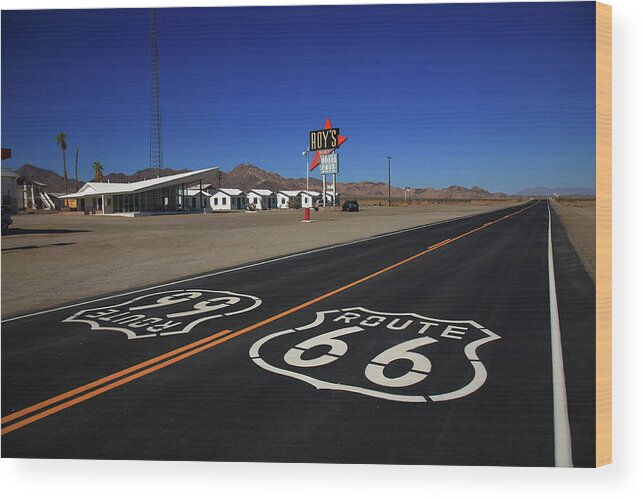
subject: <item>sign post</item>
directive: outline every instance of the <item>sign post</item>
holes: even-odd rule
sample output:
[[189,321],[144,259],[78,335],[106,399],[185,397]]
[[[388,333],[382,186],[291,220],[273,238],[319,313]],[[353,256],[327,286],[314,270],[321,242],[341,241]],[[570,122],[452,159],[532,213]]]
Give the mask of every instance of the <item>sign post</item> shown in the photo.
[[337,206],[337,173],[333,173],[333,206]]
[[322,196],[322,204],[325,209],[326,205],[326,176],[325,172],[322,176],[323,189]]
[[320,172],[322,176],[323,192],[323,198],[322,202],[324,207],[326,206],[327,181],[326,174],[332,174],[333,182],[333,195],[332,206],[336,206],[337,196],[337,175],[339,172],[339,158],[336,151],[347,139],[347,137],[341,136],[339,128],[333,128],[328,117],[323,130],[314,130],[309,132],[309,146],[308,150],[315,153],[310,169],[313,170],[316,166],[321,165]]
[[339,171],[339,156],[335,151],[328,154],[320,155],[320,172],[323,177],[323,187],[324,185],[323,200],[324,206],[326,206],[327,185],[326,176],[332,173],[333,185],[332,191],[333,195],[332,207],[336,205],[336,184],[337,174]]
[[[306,195],[305,199],[307,200],[310,198],[309,191],[309,166],[308,155],[310,151],[308,147],[307,149],[301,153],[306,157]],[[310,215],[310,207],[304,207],[305,219],[301,221],[307,223],[311,222]]]

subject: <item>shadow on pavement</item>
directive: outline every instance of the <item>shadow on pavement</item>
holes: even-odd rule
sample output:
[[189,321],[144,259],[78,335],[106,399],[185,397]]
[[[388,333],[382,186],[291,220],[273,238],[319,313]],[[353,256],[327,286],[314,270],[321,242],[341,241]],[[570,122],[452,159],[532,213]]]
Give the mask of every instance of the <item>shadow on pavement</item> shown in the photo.
[[17,235],[40,234],[63,234],[85,232],[91,232],[90,230],[78,229],[29,229],[13,228],[9,228],[2,231],[3,236]]
[[56,243],[40,245],[32,245],[22,246],[7,248],[2,248],[2,252],[16,251],[30,249],[35,249],[53,246],[65,246],[77,244],[74,242],[62,242],[60,243]]

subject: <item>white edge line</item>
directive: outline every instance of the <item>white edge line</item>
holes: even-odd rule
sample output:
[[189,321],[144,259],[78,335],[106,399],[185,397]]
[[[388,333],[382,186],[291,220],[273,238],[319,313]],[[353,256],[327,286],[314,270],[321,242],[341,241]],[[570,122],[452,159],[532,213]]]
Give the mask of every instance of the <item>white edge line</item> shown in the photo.
[[45,314],[82,306],[101,301],[125,296],[136,293],[148,291],[168,286],[216,276],[234,272],[267,264],[334,249],[351,245],[367,242],[378,239],[412,231],[421,230],[433,226],[483,215],[507,209],[503,207],[496,210],[458,217],[431,223],[384,234],[373,236],[368,238],[310,250],[250,264],[230,269],[223,270],[191,277],[157,285],[116,294],[46,310],[36,312],[1,320],[0,323],[5,323]]
[[571,433],[569,420],[565,378],[561,335],[556,290],[553,254],[551,212],[548,200],[548,264],[549,286],[550,316],[552,360],[553,402],[554,422],[554,435],[555,467],[573,467],[571,441]]

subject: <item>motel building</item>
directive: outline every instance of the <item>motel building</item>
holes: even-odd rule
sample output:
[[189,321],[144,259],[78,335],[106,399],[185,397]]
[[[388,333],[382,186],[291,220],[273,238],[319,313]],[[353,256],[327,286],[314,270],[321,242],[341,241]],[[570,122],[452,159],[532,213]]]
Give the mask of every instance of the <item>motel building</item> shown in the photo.
[[129,183],[91,182],[86,183],[78,192],[60,197],[62,199],[78,199],[79,211],[91,212],[104,215],[125,216],[136,216],[201,211],[193,201],[194,196],[190,196],[188,187],[219,168],[217,167],[204,169]]
[[288,190],[278,191],[276,194],[277,198],[277,202],[278,208],[283,209],[289,209],[289,203],[290,199],[299,197],[302,191]]
[[302,208],[312,208],[317,198],[319,197],[320,193],[315,191],[303,191],[301,194],[301,204]]
[[248,200],[248,204],[254,204],[256,210],[268,210],[277,208],[277,195],[272,191],[265,189],[252,189],[246,193]]
[[210,206],[211,211],[246,210],[248,202],[246,193],[245,193],[239,189],[229,188],[219,188],[213,190],[210,199]]
[[211,188],[212,190],[211,184],[202,184],[201,186],[198,184],[187,188],[187,193],[189,197],[188,202],[191,206],[192,210],[197,211],[210,211],[210,199],[212,195]]
[[[315,191],[311,191],[305,192],[304,190],[301,194],[301,204],[302,208],[312,208],[315,206],[315,202],[319,199],[321,204],[322,197],[322,193]],[[333,197],[332,193],[326,192],[326,206],[332,206]]]
[[48,194],[45,191],[45,184],[20,175],[16,172],[8,168],[2,168],[2,205],[9,206],[12,213],[27,212],[35,212],[39,210],[55,210],[56,208]]

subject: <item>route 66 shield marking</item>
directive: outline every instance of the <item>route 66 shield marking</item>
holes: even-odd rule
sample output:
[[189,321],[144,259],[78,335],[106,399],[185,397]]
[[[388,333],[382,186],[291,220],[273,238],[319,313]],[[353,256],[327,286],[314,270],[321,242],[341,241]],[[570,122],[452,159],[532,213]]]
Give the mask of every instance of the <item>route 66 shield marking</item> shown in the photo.
[[128,339],[137,339],[149,337],[174,335],[187,333],[203,322],[226,316],[244,313],[257,307],[263,302],[255,296],[225,291],[202,289],[179,289],[142,295],[118,304],[82,310],[67,318],[61,322],[79,322],[89,324],[92,330],[109,330],[124,333]]
[[500,336],[472,320],[441,320],[410,313],[382,313],[359,307],[316,312],[316,319],[310,324],[270,334],[254,343],[249,352],[251,359],[260,367],[273,373],[303,381],[319,389],[347,391],[377,398],[403,402],[438,402],[452,400],[468,396],[483,386],[487,378],[487,371],[477,354],[477,349],[484,344],[497,340]]

